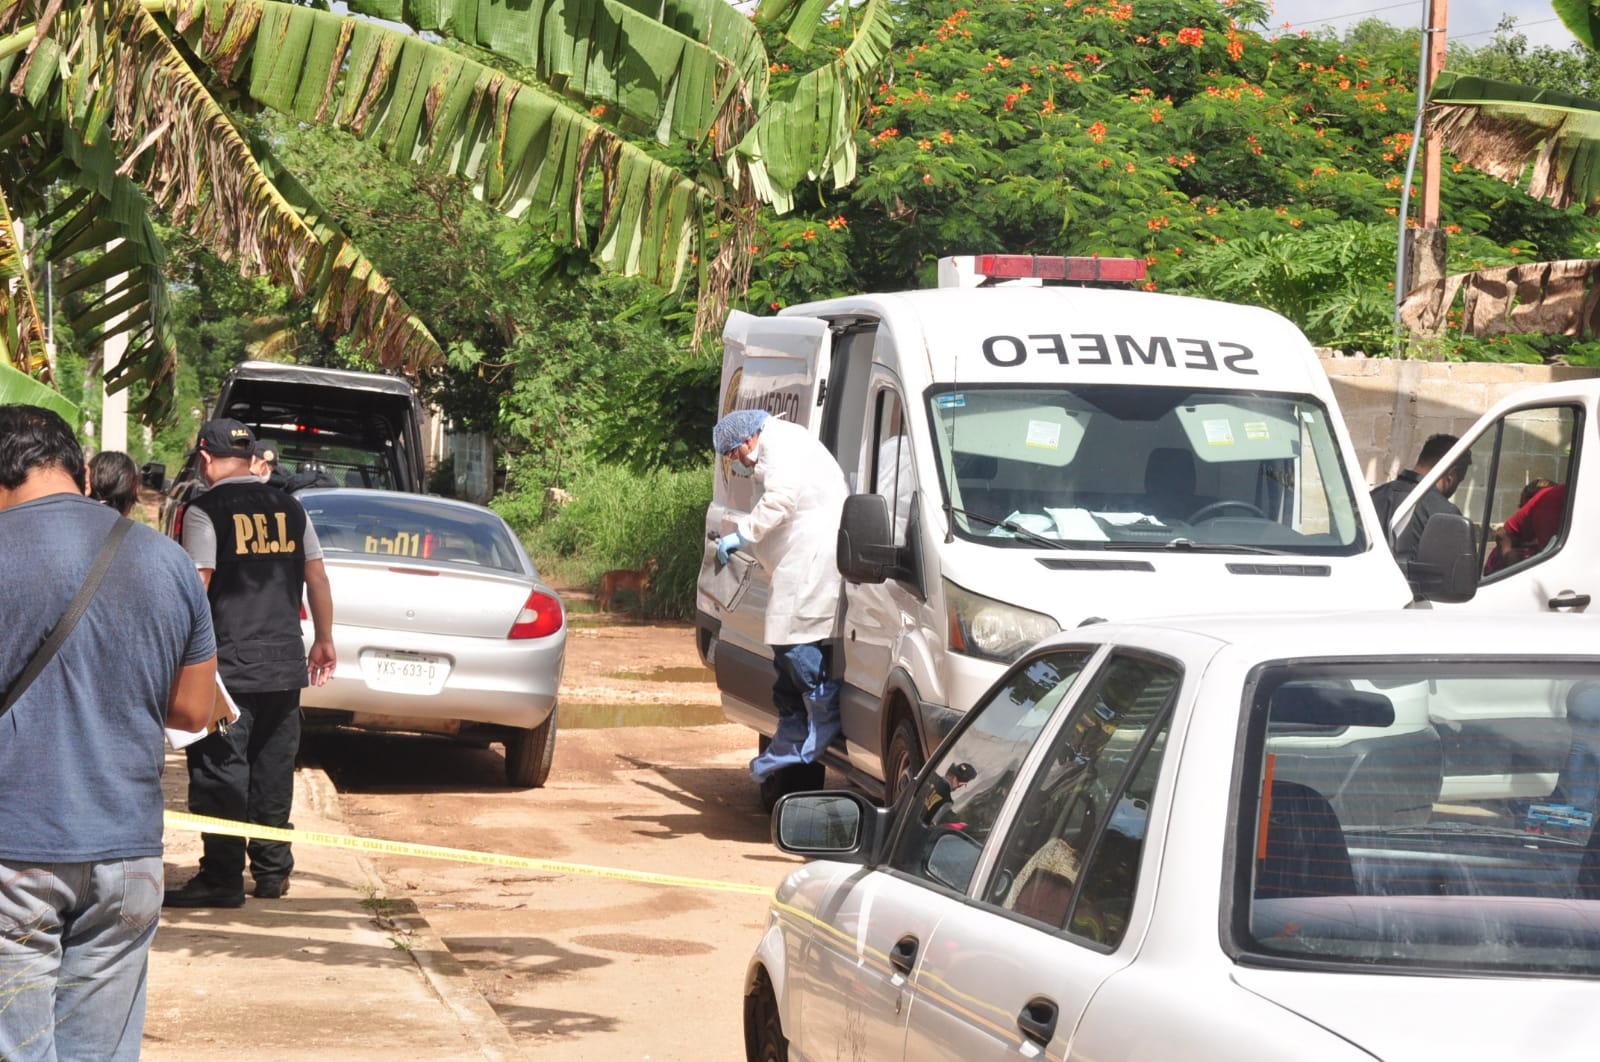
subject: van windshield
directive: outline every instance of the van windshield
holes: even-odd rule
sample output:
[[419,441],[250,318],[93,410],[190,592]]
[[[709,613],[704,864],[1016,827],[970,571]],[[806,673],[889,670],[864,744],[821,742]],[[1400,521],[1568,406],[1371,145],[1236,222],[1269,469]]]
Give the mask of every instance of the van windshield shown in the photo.
[[1560,660],[1445,660],[1416,664],[1303,661],[1261,669],[1251,697],[1246,779],[1238,798],[1233,927],[1236,948],[1258,959],[1473,973],[1515,972],[1600,976],[1600,679],[1593,667]]
[[932,389],[926,395],[944,495],[955,534],[988,544],[1037,548],[1042,538],[1085,549],[1210,549],[1222,551],[1345,555],[1365,548],[1351,486],[1323,405],[1308,396],[1148,386],[1103,385],[1056,388],[1035,384],[1023,387],[977,386]]

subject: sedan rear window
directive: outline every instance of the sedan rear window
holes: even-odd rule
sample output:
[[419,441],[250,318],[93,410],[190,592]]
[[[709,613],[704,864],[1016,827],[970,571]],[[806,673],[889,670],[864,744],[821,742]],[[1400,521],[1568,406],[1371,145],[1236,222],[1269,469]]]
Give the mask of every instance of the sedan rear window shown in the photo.
[[359,555],[478,567],[522,574],[526,568],[503,520],[491,513],[412,496],[363,491],[347,493],[302,493],[300,497],[328,556]]
[[1240,810],[1237,933],[1242,950],[1267,958],[1458,972],[1600,975],[1600,674],[1563,662],[1430,662],[1426,665],[1299,664],[1262,670],[1251,702],[1248,762],[1255,765]]

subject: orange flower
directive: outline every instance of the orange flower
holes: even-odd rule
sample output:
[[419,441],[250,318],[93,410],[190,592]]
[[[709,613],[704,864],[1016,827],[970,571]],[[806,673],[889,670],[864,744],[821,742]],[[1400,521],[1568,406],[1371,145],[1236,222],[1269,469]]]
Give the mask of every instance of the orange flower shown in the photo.
[[817,234],[814,228],[808,228],[801,233],[801,238],[806,241],[810,241],[815,240]]
[[931,140],[923,138],[918,140],[918,149],[925,151],[930,150],[932,145]]
[[940,138],[941,143],[948,145],[953,143],[955,138],[952,132],[949,129],[941,131]]
[[924,173],[922,177],[923,183],[928,184],[934,183],[931,174]]
[[1107,131],[1106,127],[1102,122],[1097,120],[1092,125],[1088,127],[1087,132],[1092,142],[1097,144],[1102,143]]
[[848,227],[848,220],[842,215],[838,215],[828,220],[827,226],[830,230],[837,231],[844,229]]
[[591,117],[598,118],[603,117],[606,112],[606,108],[604,104],[598,104],[592,108],[588,112]]
[[1179,30],[1176,38],[1178,43],[1198,48],[1204,44],[1204,34],[1202,29],[1197,27],[1187,27]]

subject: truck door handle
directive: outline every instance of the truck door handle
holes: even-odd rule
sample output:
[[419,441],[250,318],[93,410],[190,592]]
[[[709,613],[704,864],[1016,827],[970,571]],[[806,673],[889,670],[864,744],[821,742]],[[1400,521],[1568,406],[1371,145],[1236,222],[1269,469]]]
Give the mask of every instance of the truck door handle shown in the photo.
[[918,938],[908,935],[901,938],[893,947],[889,956],[889,962],[892,968],[902,974],[909,976],[914,964],[919,945]]
[[1053,1001],[1045,997],[1037,996],[1029,1001],[1018,1015],[1017,1022],[1018,1028],[1026,1038],[1042,1046],[1047,1046],[1054,1036],[1060,1009]]
[[1586,608],[1590,604],[1591,596],[1587,594],[1581,594],[1570,591],[1564,591],[1548,600],[1548,606],[1550,610],[1580,609]]

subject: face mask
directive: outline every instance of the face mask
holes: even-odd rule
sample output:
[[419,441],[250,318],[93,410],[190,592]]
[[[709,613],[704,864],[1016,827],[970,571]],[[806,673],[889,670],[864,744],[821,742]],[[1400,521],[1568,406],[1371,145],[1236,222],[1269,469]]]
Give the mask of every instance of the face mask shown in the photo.
[[729,461],[732,475],[747,478],[753,476],[753,467],[745,464],[736,458]]

